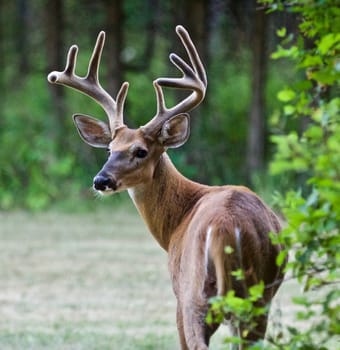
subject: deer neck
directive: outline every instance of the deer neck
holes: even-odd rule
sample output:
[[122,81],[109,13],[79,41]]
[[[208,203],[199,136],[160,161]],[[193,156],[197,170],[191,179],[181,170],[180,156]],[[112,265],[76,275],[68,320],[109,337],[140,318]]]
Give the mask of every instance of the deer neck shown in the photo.
[[129,194],[141,216],[147,225],[150,231],[163,249],[168,250],[169,243],[172,235],[193,206],[204,194],[207,186],[201,185],[186,178],[181,174],[177,170],[166,153],[163,153],[155,169],[153,179],[148,183],[137,186],[128,190]]

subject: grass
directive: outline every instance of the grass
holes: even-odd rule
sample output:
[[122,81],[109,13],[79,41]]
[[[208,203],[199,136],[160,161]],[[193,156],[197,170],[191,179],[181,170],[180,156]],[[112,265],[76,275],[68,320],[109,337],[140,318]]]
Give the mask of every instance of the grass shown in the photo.
[[[168,275],[166,254],[153,239],[131,205],[125,204],[121,207],[113,206],[112,211],[106,208],[86,213],[62,213],[58,211],[35,214],[23,212],[0,213],[0,350],[20,349],[59,349],[96,349],[100,350],[111,349],[171,350],[179,349],[175,318],[176,303]],[[288,285],[282,291],[277,303],[285,306],[282,318],[287,319],[291,317],[291,309],[289,305],[289,295],[296,290],[296,286]],[[223,349],[222,340],[226,333],[226,328],[222,327],[212,339],[211,349],[218,350]]]

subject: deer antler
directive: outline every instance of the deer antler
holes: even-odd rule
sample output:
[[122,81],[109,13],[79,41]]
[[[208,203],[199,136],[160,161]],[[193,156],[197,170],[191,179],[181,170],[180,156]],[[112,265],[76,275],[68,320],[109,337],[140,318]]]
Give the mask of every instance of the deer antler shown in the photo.
[[[159,78],[155,80],[153,84],[156,92],[157,104],[157,114],[142,128],[146,132],[151,131],[156,129],[167,120],[178,114],[190,111],[199,105],[204,98],[207,85],[207,79],[205,70],[195,47],[186,29],[182,26],[176,26],[176,32],[185,48],[190,60],[191,66],[187,64],[184,60],[177,55],[173,53],[169,56],[170,60],[183,74],[183,78]],[[162,87],[166,87],[192,90],[193,92],[181,102],[171,108],[167,108],[166,106]]]
[[129,85],[127,82],[123,83],[117,95],[116,102],[101,86],[98,77],[98,73],[101,56],[105,40],[105,32],[101,31],[99,34],[89,63],[87,75],[84,77],[77,76],[75,73],[76,60],[78,51],[78,47],[74,44],[69,50],[65,69],[62,72],[56,71],[51,72],[48,76],[48,81],[51,83],[61,84],[75,89],[89,96],[102,106],[108,117],[111,132],[113,137],[116,129],[124,125],[123,118],[123,108]]

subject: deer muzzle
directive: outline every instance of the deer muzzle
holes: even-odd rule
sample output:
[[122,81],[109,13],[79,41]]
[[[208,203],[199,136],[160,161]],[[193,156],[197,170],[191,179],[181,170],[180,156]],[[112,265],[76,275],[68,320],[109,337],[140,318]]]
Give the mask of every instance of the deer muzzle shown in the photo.
[[96,175],[93,181],[93,188],[97,191],[105,192],[108,191],[116,191],[117,187],[117,184],[115,180],[114,180],[110,177],[104,174],[100,173],[97,175]]

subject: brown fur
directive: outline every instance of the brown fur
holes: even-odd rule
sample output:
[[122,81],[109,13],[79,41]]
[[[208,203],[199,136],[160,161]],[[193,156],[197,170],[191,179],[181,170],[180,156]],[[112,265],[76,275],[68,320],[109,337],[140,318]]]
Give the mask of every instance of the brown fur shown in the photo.
[[[268,232],[279,232],[280,224],[273,212],[252,192],[244,187],[233,186],[211,187],[195,183],[183,177],[173,166],[166,154],[162,155],[149,184],[141,184],[135,188],[133,198],[135,203],[151,232],[159,243],[169,254],[169,267],[174,291],[178,301],[177,322],[182,349],[207,349],[210,337],[217,328],[206,324],[205,319],[208,308],[208,299],[218,293],[223,294],[233,288],[239,296],[246,297],[246,289],[244,284],[236,282],[231,276],[231,271],[243,267],[246,278],[246,288],[262,280],[268,285],[282,278],[282,272],[274,263],[280,247],[272,245],[268,236]],[[241,242],[242,265],[235,254],[226,255],[223,248],[229,244],[237,253],[235,233],[236,228],[240,230]],[[267,320],[263,317],[259,325],[258,334],[249,334],[247,338],[254,340],[264,338]],[[208,260],[208,266],[205,266],[205,247],[208,227],[212,228]],[[269,302],[278,288],[279,282],[265,291],[264,302]]]

